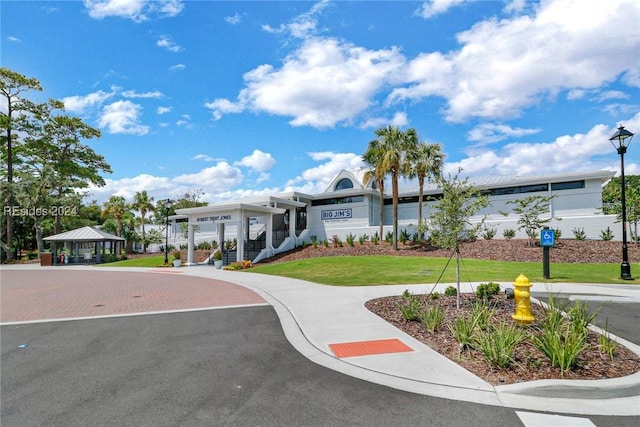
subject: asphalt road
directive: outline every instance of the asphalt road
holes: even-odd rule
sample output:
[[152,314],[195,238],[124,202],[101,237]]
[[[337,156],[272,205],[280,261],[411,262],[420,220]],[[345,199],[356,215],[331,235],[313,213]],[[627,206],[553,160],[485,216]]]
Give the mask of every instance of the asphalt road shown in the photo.
[[316,365],[296,352],[285,339],[274,311],[270,306],[196,312],[8,326],[2,326],[2,426],[346,426],[385,426],[397,424],[443,426],[522,426],[514,411],[415,395],[358,380]]

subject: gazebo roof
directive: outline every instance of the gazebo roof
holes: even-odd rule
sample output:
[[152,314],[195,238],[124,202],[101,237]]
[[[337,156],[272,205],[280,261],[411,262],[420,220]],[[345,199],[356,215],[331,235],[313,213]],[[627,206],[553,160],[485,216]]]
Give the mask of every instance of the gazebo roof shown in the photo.
[[106,232],[91,226],[87,226],[80,228],[55,235],[44,238],[43,240],[50,241],[88,241],[92,242],[111,241],[125,241],[125,239],[115,235]]

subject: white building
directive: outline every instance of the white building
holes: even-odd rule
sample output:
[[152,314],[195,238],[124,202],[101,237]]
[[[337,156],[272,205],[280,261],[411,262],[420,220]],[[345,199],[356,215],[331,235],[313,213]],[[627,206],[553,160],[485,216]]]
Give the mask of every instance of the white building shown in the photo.
[[[246,259],[257,261],[294,248],[304,242],[309,243],[314,235],[320,241],[336,236],[343,240],[350,234],[357,237],[365,234],[372,236],[379,231],[379,194],[374,181],[364,170],[350,171],[342,170],[323,193],[313,194],[291,192],[219,203],[210,206],[178,210],[174,221],[183,221],[189,224],[188,244],[189,252],[187,263],[193,263],[193,247],[200,241],[217,240],[223,248],[225,241],[237,241],[237,246],[225,254],[227,262]],[[501,238],[505,229],[517,230],[518,216],[511,213],[505,216],[502,212],[511,212],[513,207],[506,202],[534,195],[556,196],[550,201],[548,226],[561,231],[563,237],[573,237],[573,229],[583,229],[588,239],[598,239],[602,231],[611,228],[617,241],[622,239],[615,216],[602,214],[602,187],[616,174],[611,171],[597,171],[521,177],[515,176],[502,176],[470,179],[470,184],[490,197],[491,205],[479,214],[476,221],[484,217],[486,226],[496,230],[495,238]],[[398,216],[399,233],[405,230],[412,235],[416,232],[418,221],[418,189],[416,185],[409,188],[400,188]],[[442,193],[435,185],[425,185],[423,215],[427,219],[430,212]],[[392,200],[389,187],[384,196],[383,225],[385,234],[392,229]],[[515,237],[527,237],[521,230]]]

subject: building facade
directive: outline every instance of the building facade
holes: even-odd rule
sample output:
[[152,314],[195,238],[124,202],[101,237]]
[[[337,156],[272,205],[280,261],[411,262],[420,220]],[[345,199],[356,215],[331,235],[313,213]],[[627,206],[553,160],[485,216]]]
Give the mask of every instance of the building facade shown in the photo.
[[[224,250],[227,262],[249,259],[255,262],[293,248],[314,238],[320,241],[337,237],[343,240],[348,236],[372,236],[379,231],[380,196],[374,180],[366,170],[343,171],[336,175],[324,192],[316,194],[293,192],[219,203],[210,206],[178,210],[173,222],[182,221],[188,223],[188,263],[193,263],[193,249],[198,242],[216,240]],[[524,231],[517,231],[518,216],[513,213],[510,201],[532,196],[553,196],[549,204],[549,227],[560,230],[563,237],[571,237],[576,229],[583,230],[588,239],[598,239],[602,231],[610,228],[616,240],[621,240],[620,224],[616,224],[615,216],[602,214],[602,188],[615,174],[611,171],[595,171],[521,177],[517,176],[501,176],[470,179],[469,184],[490,198],[490,205],[476,216],[471,222],[485,220],[485,228],[495,230],[495,238],[502,238],[504,230],[516,230],[516,238],[526,238]],[[398,222],[399,232],[416,233],[418,224],[418,185],[407,185],[399,190]],[[443,194],[433,183],[424,188],[423,216],[426,221]],[[383,229],[385,234],[393,229],[392,196],[385,190],[383,201]]]

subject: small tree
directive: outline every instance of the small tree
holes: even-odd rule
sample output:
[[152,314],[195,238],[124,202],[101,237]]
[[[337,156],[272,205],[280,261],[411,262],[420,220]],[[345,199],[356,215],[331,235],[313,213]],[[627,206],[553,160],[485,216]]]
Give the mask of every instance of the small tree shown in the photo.
[[[521,199],[511,200],[506,203],[515,205],[513,212],[519,215],[518,226],[518,230],[524,230],[528,237],[528,246],[534,246],[537,238],[538,231],[542,226],[550,221],[552,217],[542,218],[543,214],[550,213],[549,205],[551,200],[557,196],[531,196]],[[509,215],[505,212],[502,212],[503,215]]]
[[457,174],[447,180],[438,178],[437,182],[444,195],[435,208],[430,220],[431,240],[434,245],[447,249],[453,249],[456,254],[457,304],[459,310],[460,302],[459,298],[460,290],[460,257],[459,244],[471,234],[476,235],[484,223],[484,219],[474,224],[470,223],[471,218],[490,204],[489,195],[479,195],[479,191],[468,183],[468,179],[459,180],[460,169]]

